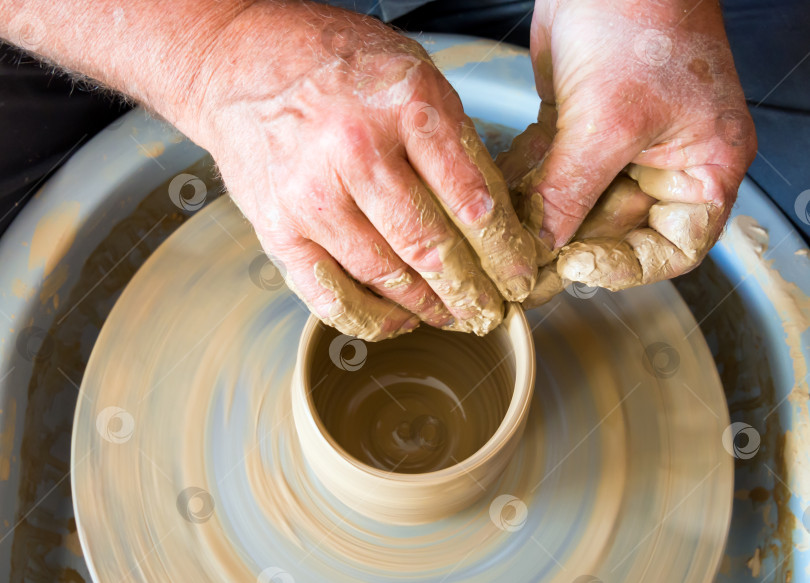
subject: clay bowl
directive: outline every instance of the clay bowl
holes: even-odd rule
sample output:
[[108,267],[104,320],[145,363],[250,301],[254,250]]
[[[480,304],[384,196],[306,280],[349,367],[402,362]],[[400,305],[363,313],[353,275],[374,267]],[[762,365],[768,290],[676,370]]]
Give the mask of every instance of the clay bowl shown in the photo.
[[324,486],[340,501],[362,515],[390,524],[411,525],[435,521],[454,514],[478,500],[499,477],[515,450],[524,430],[534,386],[535,366],[533,340],[523,311],[518,305],[509,305],[503,324],[484,338],[422,326],[410,334],[373,344],[346,336],[310,317],[302,332],[292,384],[292,409],[296,431],[307,463]]

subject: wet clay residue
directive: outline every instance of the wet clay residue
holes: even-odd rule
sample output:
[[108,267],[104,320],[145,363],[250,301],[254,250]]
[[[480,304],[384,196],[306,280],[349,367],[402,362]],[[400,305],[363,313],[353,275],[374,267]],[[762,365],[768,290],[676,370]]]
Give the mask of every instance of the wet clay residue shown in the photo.
[[467,334],[444,332],[424,326],[407,335],[380,343],[367,344],[364,365],[357,370],[336,369],[330,356],[330,348],[339,336],[336,330],[320,326],[310,379],[315,407],[329,434],[354,458],[379,469],[401,473],[419,473],[440,470],[462,461],[482,447],[498,428],[509,405],[515,381],[514,356],[510,358],[508,338],[502,327],[482,338]]
[[65,251],[70,248],[76,236],[77,222],[80,210],[80,202],[70,201],[61,204],[38,222],[30,245],[28,266],[29,270],[44,266],[44,273],[46,278],[55,266],[54,259],[62,257]]
[[[802,485],[794,483],[789,487],[799,462],[791,461],[790,451],[800,439],[802,432],[786,432],[775,409],[786,395],[777,394],[774,379],[777,368],[768,358],[772,351],[760,315],[745,300],[738,282],[731,282],[711,259],[707,258],[697,270],[673,280],[697,319],[715,358],[727,397],[732,420],[746,423],[754,427],[761,437],[760,449],[752,459],[736,459],[738,481],[742,478],[750,489],[736,502],[729,537],[729,548],[748,548],[746,555],[731,556],[735,573],[744,567],[755,553],[749,534],[751,521],[761,524],[757,553],[761,560],[768,558],[778,564],[774,580],[785,580],[792,564],[781,559],[794,547],[793,532],[799,522],[790,507],[791,488],[800,493]],[[741,216],[733,220],[720,244],[729,246],[729,252],[738,256],[748,270],[746,277],[756,278],[782,318],[785,340],[790,348],[796,375],[804,371],[804,358],[793,348],[798,346],[801,321],[802,294],[795,285],[784,281],[763,257],[768,245],[768,234],[752,218]],[[803,394],[806,408],[806,380],[795,387],[788,402]],[[794,461],[802,456],[795,454]]]
[[[53,245],[68,246],[74,240],[73,218],[77,209],[63,205],[40,222],[31,246],[30,265],[45,265],[46,272],[52,272],[39,296],[43,301],[39,309],[54,315],[55,324],[47,333],[39,355],[35,355],[35,365],[29,385],[21,451],[21,475],[18,510],[20,523],[4,544],[13,544],[10,581],[82,581],[89,578],[83,560],[76,557],[75,522],[73,518],[69,474],[71,433],[78,386],[97,335],[116,299],[137,270],[158,246],[188,218],[171,203],[167,193],[168,181],[149,194],[131,215],[111,228],[110,233],[88,257],[83,249],[76,253],[84,263],[78,283],[69,291],[60,289],[65,277],[62,267],[71,263],[75,253],[69,252],[59,265],[47,264],[46,259],[54,254]],[[210,160],[206,159],[186,170],[201,178],[208,186],[208,201],[213,200],[221,189]],[[90,223],[103,222],[104,218],[91,218]],[[29,313],[23,321],[30,322],[34,315]],[[148,237],[137,243],[153,228]]]

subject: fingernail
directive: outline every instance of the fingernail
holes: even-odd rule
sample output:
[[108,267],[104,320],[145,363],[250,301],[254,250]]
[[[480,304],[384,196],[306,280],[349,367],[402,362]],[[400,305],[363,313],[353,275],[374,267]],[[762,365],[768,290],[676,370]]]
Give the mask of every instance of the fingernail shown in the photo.
[[420,319],[416,317],[412,317],[401,326],[401,331],[408,332],[412,331],[420,325]]
[[532,285],[531,278],[527,276],[515,276],[506,281],[506,299],[510,301],[514,301],[521,302],[531,291]]
[[548,250],[554,250],[556,247],[556,241],[554,235],[550,232],[542,227],[538,235],[540,240],[550,249]]
[[493,199],[489,191],[483,190],[479,199],[468,203],[464,207],[460,208],[457,215],[465,225],[474,225],[483,217],[492,211],[494,204]]

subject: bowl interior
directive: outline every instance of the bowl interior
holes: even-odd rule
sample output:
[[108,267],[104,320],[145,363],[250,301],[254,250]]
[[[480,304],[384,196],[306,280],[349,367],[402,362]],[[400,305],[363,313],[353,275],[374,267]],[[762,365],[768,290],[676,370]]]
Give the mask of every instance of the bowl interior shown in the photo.
[[308,393],[308,405],[319,428],[331,446],[358,463],[386,472],[405,474],[424,474],[449,468],[471,457],[488,443],[504,423],[514,395],[518,389],[517,359],[509,326],[503,325],[484,337],[421,326],[415,332],[372,344],[343,334],[316,321],[306,342],[301,378]]

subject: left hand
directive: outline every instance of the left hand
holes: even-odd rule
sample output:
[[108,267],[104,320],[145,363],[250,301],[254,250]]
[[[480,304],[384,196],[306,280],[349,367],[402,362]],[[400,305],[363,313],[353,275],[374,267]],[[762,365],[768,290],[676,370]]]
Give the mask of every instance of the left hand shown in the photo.
[[509,151],[497,157],[521,219],[535,236],[541,270],[537,286],[524,304],[528,307],[547,301],[570,280],[615,290],[678,276],[697,266],[721,233],[744,174],[756,154],[756,137],[725,34],[717,2],[629,0],[537,0],[532,26],[531,49],[537,87],[543,103],[538,121],[515,139]]

